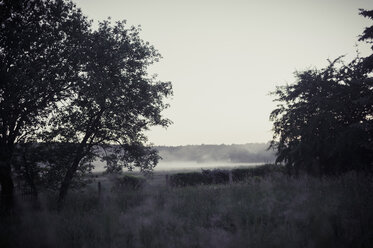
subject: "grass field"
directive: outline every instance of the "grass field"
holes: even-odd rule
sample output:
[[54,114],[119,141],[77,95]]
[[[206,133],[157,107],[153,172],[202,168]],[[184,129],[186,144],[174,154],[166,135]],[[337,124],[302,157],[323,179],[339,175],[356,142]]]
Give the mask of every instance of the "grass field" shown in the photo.
[[117,187],[112,190],[112,179],[107,178],[102,183],[102,190],[100,195],[96,184],[92,184],[83,191],[70,192],[65,207],[60,211],[54,211],[53,198],[45,194],[41,196],[39,208],[32,208],[25,202],[19,202],[19,215],[2,220],[0,224],[0,247],[172,247],[322,247],[373,247],[373,179],[369,176],[355,173],[351,173],[335,178],[319,178],[307,177],[291,178],[278,172],[265,177],[251,177],[242,182],[222,185],[205,185],[189,187],[169,187],[165,185],[164,173],[156,173],[152,180],[148,179],[144,187],[138,190]]

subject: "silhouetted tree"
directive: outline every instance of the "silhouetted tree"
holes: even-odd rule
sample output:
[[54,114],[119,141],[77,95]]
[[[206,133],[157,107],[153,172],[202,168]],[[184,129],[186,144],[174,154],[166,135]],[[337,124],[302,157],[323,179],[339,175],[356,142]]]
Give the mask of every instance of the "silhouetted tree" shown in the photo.
[[88,32],[89,23],[71,1],[58,0],[52,1],[37,0],[31,1],[3,0],[0,7],[0,173],[1,195],[1,207],[8,209],[12,206],[13,198],[13,182],[11,172],[11,163],[16,143],[35,141],[37,132],[45,125],[48,115],[57,107],[56,103],[70,95],[72,90],[79,81],[81,63],[80,44],[79,40]]
[[[294,169],[296,173],[301,169],[314,174],[334,174],[353,169],[371,169],[373,160],[373,79],[369,76],[372,69],[369,65],[371,56],[366,58],[357,58],[347,65],[342,64],[340,57],[329,64],[329,66],[321,70],[314,69],[296,73],[297,83],[279,87],[272,93],[277,96],[276,101],[280,102],[275,110],[271,113],[270,118],[274,123],[274,138],[270,146],[277,150],[277,157],[276,162],[284,162],[290,170]],[[361,40],[371,39],[371,27],[365,30]],[[363,15],[372,15],[372,11],[362,11]]]
[[59,191],[59,204],[63,200],[77,171],[81,170],[88,155],[93,153],[96,148],[109,148],[108,156],[101,153],[101,158],[109,161],[109,169],[113,170],[123,167],[140,167],[142,171],[149,171],[155,166],[159,158],[156,151],[145,145],[147,140],[143,131],[154,125],[166,126],[171,122],[161,116],[161,111],[168,106],[164,102],[164,98],[172,94],[171,84],[167,82],[161,82],[147,75],[147,67],[161,57],[151,45],[141,40],[139,36],[139,29],[134,27],[127,28],[124,21],[112,25],[110,21],[105,21],[100,23],[97,31],[92,32],[86,42],[88,59],[82,70],[83,80],[65,104],[61,105],[49,122],[51,131],[48,135],[51,141],[74,144],[75,148],[73,152],[69,154],[71,159],[65,164],[66,168]]
[[[373,51],[373,24],[372,26],[365,28],[362,35],[360,36],[359,41],[364,41],[368,43],[372,44],[371,50],[372,49]],[[364,59],[364,63],[363,61],[365,67],[372,72],[373,70],[373,54],[371,54],[371,55],[365,58]],[[360,9],[360,15],[373,20],[373,10],[366,10]]]
[[372,81],[367,78],[367,74],[361,71],[361,63],[356,60],[351,64],[337,69],[334,61],[328,67],[322,70],[310,70],[302,72],[296,74],[298,80],[296,84],[278,87],[274,94],[278,96],[277,101],[282,102],[271,114],[271,119],[274,123],[274,140],[271,146],[277,149],[277,162],[284,162],[289,168],[302,169],[312,173],[330,174],[349,169],[355,169],[369,164],[372,160],[372,151],[370,146],[372,134],[370,117],[373,113],[373,106],[371,101],[367,103],[366,99],[372,98]]

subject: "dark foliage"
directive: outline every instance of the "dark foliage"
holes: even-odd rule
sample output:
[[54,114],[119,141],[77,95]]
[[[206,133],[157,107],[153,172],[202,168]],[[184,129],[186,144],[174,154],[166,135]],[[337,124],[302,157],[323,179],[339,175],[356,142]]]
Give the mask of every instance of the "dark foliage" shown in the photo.
[[129,175],[121,175],[123,176],[116,178],[113,188],[111,189],[115,191],[132,190],[137,190],[142,189],[146,182],[146,179],[142,177],[135,176]]
[[170,176],[170,185],[173,186],[182,186],[180,187],[187,186],[193,186],[198,185],[211,184],[212,182],[212,178],[207,176],[202,173],[198,172],[191,172],[187,173],[177,173]]
[[[155,125],[166,126],[172,123],[161,115],[162,110],[169,106],[163,100],[172,94],[171,83],[162,82],[147,74],[147,67],[162,57],[151,45],[140,38],[140,28],[126,26],[125,20],[114,24],[109,21],[100,22],[97,30],[92,30],[91,23],[70,0],[40,1],[1,1],[0,12],[0,163],[1,205],[9,209],[12,205],[13,193],[12,166],[36,193],[38,186],[46,182],[50,188],[58,188],[60,203],[66,195],[68,190],[80,176],[90,171],[95,156],[107,161],[109,170],[119,170],[124,167],[140,167],[142,171],[149,172],[157,164],[159,157],[156,151],[149,146],[144,131]],[[104,149],[116,143],[119,148],[104,154],[97,148]],[[35,146],[36,142],[44,144]]]
[[225,184],[229,182],[229,170],[215,169],[211,170],[202,170],[202,173],[205,177],[210,179],[213,184]]
[[[89,34],[83,42],[87,51],[85,63],[82,70],[84,73],[82,82],[77,86],[75,94],[69,98],[69,102],[59,109],[50,121],[52,131],[46,136],[49,141],[74,143],[78,144],[77,148],[72,155],[70,163],[66,164],[68,168],[61,183],[59,198],[61,202],[65,196],[75,174],[84,159],[99,146],[105,150],[108,146],[110,151],[100,158],[109,162],[111,169],[127,167],[140,167],[143,172],[151,171],[158,161],[159,157],[154,149],[146,145],[147,139],[144,133],[151,126],[167,126],[171,123],[160,114],[168,105],[162,100],[172,94],[171,83],[158,81],[153,77],[147,75],[147,67],[160,59],[160,54],[150,45],[139,37],[140,29],[133,27],[127,27],[125,21],[113,23],[109,21],[104,21],[99,24],[98,29]],[[114,148],[112,144],[118,144]]]
[[232,178],[234,182],[244,181],[245,180],[251,177],[263,177],[269,175],[274,172],[278,172],[282,173],[283,172],[283,168],[271,164],[267,164],[265,165],[259,166],[251,168],[241,168],[233,169],[232,172]]
[[265,164],[267,165],[258,166],[250,168],[240,168],[229,170],[216,169],[210,170],[202,170],[202,172],[176,173],[170,176],[170,186],[193,186],[198,185],[221,184],[228,184],[229,182],[230,172],[232,175],[232,181],[235,182],[245,181],[246,180],[253,177],[265,177],[277,172],[282,173],[284,172],[283,167],[276,166],[271,164]]
[[46,125],[48,117],[57,107],[57,103],[65,100],[80,81],[80,68],[82,64],[82,51],[79,41],[89,30],[89,23],[72,2],[63,0],[49,1],[38,0],[32,1],[5,0],[1,2],[0,13],[0,165],[1,205],[6,208],[12,205],[13,193],[13,185],[11,171],[11,162],[16,143],[31,142],[36,140],[36,136]]
[[[373,51],[373,25],[369,27],[365,28],[362,35],[360,36],[359,41],[364,41],[368,43],[372,44],[372,46],[371,47]],[[364,59],[363,64],[365,68],[371,72],[373,71],[373,54],[371,54],[371,55],[365,58]],[[360,15],[362,15],[362,16],[370,19],[373,20],[373,10],[366,10],[360,9]]]
[[[350,63],[345,65],[340,58],[330,62],[329,66],[321,70],[313,69],[296,73],[297,83],[280,87],[272,94],[277,96],[276,101],[280,102],[269,118],[274,122],[274,138],[270,147],[277,149],[277,163],[284,163],[287,167],[289,172],[297,173],[301,170],[318,175],[325,174],[329,175],[336,174],[350,170],[371,170],[373,161],[373,79],[370,74],[371,70],[366,64],[367,58],[356,58]],[[367,29],[361,39],[369,39],[369,33]],[[366,15],[372,12],[361,12]]]
[[[37,195],[42,190],[58,191],[64,176],[69,168],[66,166],[71,160],[71,156],[77,148],[78,145],[73,143],[23,143],[17,145],[14,153],[12,162],[16,178],[18,183],[26,182],[24,185]],[[92,163],[95,157],[95,151],[92,151],[92,153],[88,154],[80,164],[71,184],[71,188],[80,188],[90,182],[89,176],[88,178],[86,173],[90,173],[93,168],[93,164]]]

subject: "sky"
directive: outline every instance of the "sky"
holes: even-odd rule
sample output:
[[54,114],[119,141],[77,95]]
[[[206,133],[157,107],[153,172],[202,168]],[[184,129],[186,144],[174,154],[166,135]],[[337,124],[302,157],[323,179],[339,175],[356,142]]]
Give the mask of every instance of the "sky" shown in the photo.
[[364,28],[373,25],[372,21],[359,15],[358,8],[373,9],[373,1],[367,0],[182,0],[74,0],[86,16],[96,21],[105,19],[110,16],[113,21],[126,19],[129,25],[142,26],[141,38],[153,45],[161,54],[163,59],[149,68],[149,74],[157,74],[159,80],[172,82],[174,94],[168,101],[171,105],[163,114],[174,122],[167,129],[156,127],[147,132],[150,142],[157,145],[218,144],[235,144],[267,142],[272,139],[272,124],[269,119],[269,115],[276,105],[273,101],[274,97],[268,94],[277,86],[295,83],[294,72],[312,68],[322,68],[328,64],[327,59],[332,60],[343,54],[348,62],[355,56],[357,48],[363,57],[372,53],[367,44],[358,42],[358,36],[363,32]]

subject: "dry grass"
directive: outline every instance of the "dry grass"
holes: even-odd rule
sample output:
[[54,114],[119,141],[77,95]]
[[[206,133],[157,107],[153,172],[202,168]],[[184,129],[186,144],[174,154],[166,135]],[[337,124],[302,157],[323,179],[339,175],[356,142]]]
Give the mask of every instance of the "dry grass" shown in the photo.
[[163,174],[156,175],[142,190],[120,190],[110,191],[110,181],[103,184],[103,192],[99,197],[96,186],[89,187],[83,192],[72,192],[67,199],[65,208],[61,212],[53,211],[52,200],[44,195],[40,209],[32,210],[24,203],[19,216],[0,222],[0,247],[185,247],[370,247],[373,243],[373,179],[369,176],[354,173],[350,173],[340,177],[319,179],[310,177],[292,178],[279,174],[263,178],[250,178],[244,182],[231,185],[216,185],[175,188],[165,187]]

